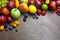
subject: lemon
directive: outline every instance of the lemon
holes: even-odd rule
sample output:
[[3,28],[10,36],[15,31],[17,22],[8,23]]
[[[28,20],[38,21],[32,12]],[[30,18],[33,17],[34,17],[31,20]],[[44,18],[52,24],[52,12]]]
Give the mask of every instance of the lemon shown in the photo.
[[37,10],[37,9],[34,5],[30,5],[29,7],[29,11],[31,14],[35,14]]

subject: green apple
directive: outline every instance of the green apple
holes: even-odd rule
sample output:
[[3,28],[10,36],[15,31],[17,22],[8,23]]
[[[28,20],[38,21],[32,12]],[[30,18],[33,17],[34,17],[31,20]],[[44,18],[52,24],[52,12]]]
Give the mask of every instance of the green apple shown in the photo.
[[19,9],[15,8],[11,10],[11,14],[12,18],[17,19],[20,17],[21,13]]
[[46,4],[42,4],[42,8],[41,6],[42,10],[46,11],[47,9],[48,11],[48,5]]

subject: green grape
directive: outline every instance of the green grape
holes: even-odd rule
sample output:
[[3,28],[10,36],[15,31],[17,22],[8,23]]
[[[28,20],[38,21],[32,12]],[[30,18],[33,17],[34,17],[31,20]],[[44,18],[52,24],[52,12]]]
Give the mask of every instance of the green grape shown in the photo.
[[0,3],[1,5],[1,1]]
[[7,5],[6,3],[5,6]]
[[5,7],[7,4],[8,0],[0,0],[0,8]]

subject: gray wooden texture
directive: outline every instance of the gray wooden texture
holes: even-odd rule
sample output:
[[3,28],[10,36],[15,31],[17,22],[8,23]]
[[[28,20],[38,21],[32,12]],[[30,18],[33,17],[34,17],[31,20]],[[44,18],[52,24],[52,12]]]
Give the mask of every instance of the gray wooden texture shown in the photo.
[[52,12],[47,12],[46,16],[40,16],[38,20],[34,19],[30,16],[28,18],[26,22],[23,22],[23,15],[21,16],[19,20],[21,23],[17,28],[18,30],[18,32],[15,32],[15,28],[13,31],[6,31],[8,32],[4,31],[0,32],[0,40],[60,40],[60,16],[57,16],[56,13]]

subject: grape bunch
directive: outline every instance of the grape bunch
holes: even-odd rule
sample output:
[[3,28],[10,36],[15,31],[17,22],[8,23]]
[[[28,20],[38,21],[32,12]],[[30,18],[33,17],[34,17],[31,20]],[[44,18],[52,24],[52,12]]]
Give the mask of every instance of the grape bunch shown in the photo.
[[8,0],[0,0],[0,8],[5,7],[7,4]]

